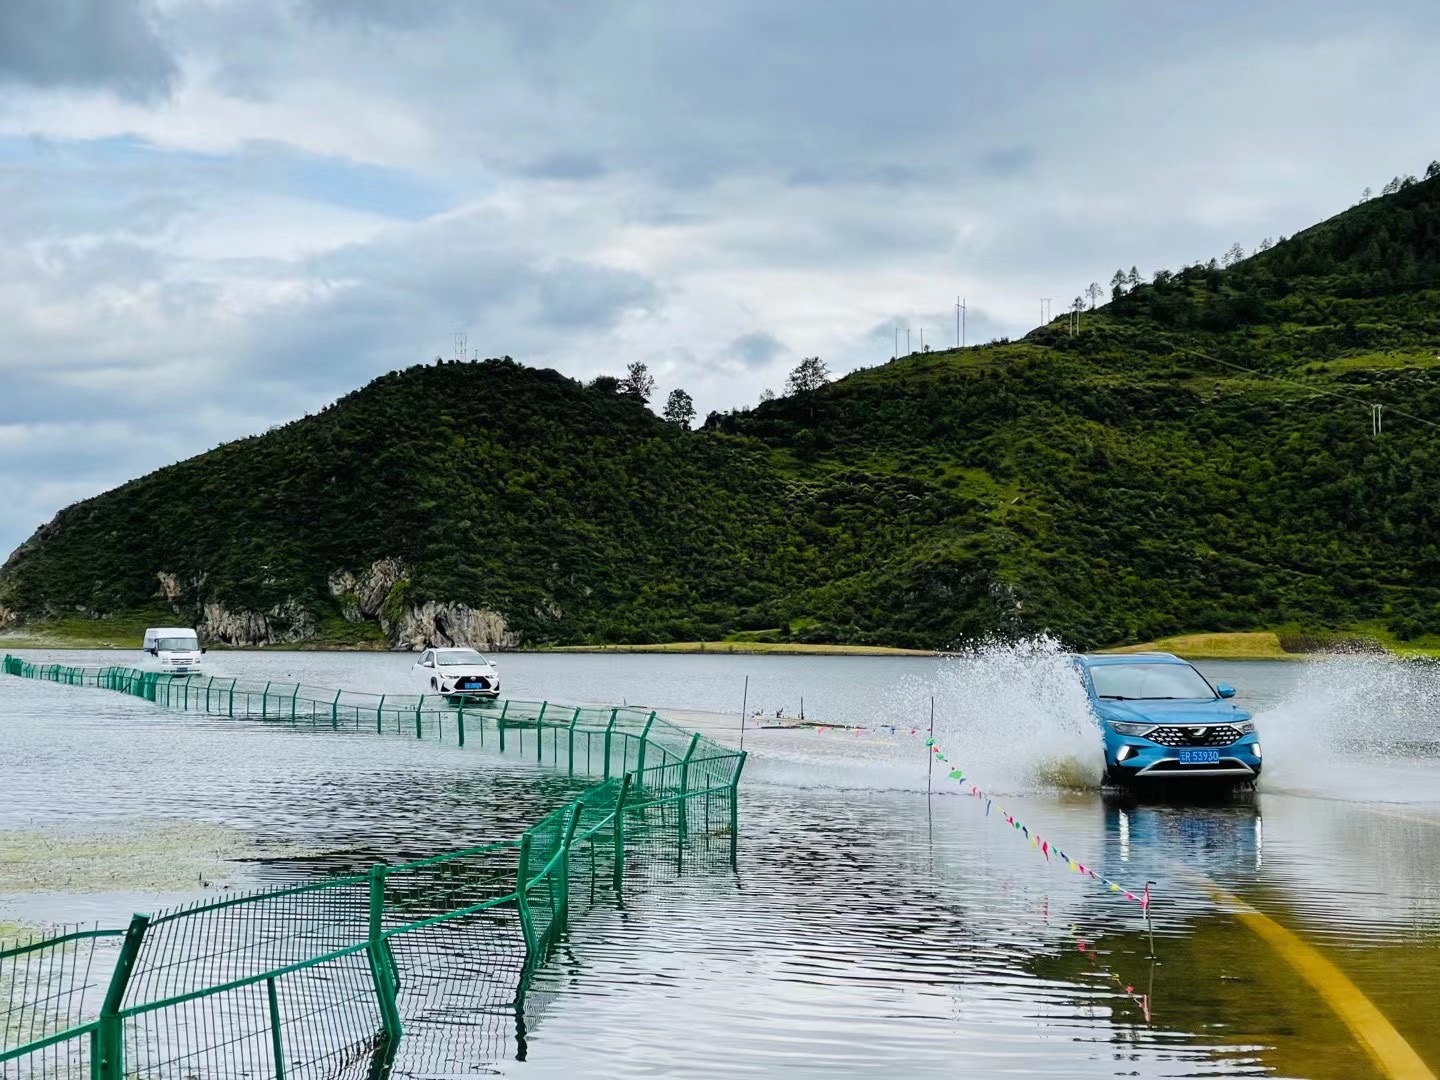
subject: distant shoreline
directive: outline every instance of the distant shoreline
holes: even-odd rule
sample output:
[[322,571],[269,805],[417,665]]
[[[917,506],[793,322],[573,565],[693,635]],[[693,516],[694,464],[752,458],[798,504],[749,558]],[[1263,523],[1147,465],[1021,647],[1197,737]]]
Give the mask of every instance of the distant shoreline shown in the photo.
[[652,644],[618,644],[571,646],[559,646],[537,651],[555,653],[663,653],[719,655],[737,654],[754,655],[762,654],[939,657],[947,654],[937,650],[921,650],[892,647],[833,644],[812,644],[773,642],[715,641],[711,642],[687,642]]
[[[497,651],[501,654],[605,654],[880,656],[903,656],[938,658],[962,654],[954,650],[925,650],[883,646],[743,641],[695,641],[691,642],[559,646]],[[1347,654],[1345,649],[1293,652],[1285,650],[1273,630],[1180,635],[1137,644],[1109,647],[1095,651],[1109,653],[1169,652],[1189,661],[1293,661]],[[0,633],[0,650],[13,649],[64,651],[104,651],[140,653],[139,642],[120,644],[101,638],[41,631],[33,634],[13,630]],[[207,645],[212,651],[376,652],[408,652],[373,642],[356,643],[313,641],[251,646]],[[1377,644],[1374,654],[1410,658],[1440,657],[1440,648]]]

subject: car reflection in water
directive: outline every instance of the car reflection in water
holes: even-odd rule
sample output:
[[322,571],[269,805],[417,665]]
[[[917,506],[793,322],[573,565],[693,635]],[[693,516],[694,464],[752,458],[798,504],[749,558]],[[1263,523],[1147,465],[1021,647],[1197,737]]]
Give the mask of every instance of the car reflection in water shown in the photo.
[[[1135,863],[1146,868],[1152,878],[1165,863],[1175,863],[1211,875],[1252,875],[1263,866],[1263,820],[1259,800],[1252,795],[1238,796],[1222,804],[1146,805],[1125,797],[1107,796],[1103,801],[1107,835],[1122,864]],[[1125,872],[1117,870],[1117,877],[1126,878]]]

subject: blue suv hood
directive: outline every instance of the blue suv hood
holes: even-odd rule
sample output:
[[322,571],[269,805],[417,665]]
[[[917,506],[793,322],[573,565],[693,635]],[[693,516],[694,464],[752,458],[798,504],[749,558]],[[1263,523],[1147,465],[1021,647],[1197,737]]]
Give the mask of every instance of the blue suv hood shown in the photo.
[[1210,724],[1243,722],[1251,719],[1252,715],[1225,699],[1207,700],[1147,700],[1127,701],[1101,700],[1096,702],[1096,711],[1101,719],[1123,722],[1141,722],[1171,724]]

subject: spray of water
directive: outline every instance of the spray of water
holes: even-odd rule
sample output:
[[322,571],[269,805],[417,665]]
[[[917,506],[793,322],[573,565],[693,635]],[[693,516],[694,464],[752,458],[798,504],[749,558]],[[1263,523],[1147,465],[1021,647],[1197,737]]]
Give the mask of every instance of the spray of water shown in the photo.
[[1440,665],[1403,660],[1383,655],[1331,656],[1306,664],[1294,687],[1277,705],[1257,711],[1256,718],[1265,749],[1266,773],[1262,786],[1403,797],[1401,792],[1364,793],[1354,789],[1361,765],[1406,764],[1429,768],[1426,759],[1440,758],[1440,730],[1435,703],[1440,702]]
[[1098,788],[1103,768],[1101,737],[1085,692],[1066,651],[1056,639],[1043,635],[1016,642],[985,642],[943,663],[935,683],[937,744],[993,790],[1015,792],[1043,788]]

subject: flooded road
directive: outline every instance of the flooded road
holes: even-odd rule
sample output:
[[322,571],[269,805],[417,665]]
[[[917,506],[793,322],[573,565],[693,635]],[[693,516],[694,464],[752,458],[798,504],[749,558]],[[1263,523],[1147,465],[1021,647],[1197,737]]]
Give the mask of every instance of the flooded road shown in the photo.
[[[1140,806],[1099,793],[1094,732],[1045,655],[1011,651],[968,662],[904,658],[514,655],[501,661],[508,696],[637,703],[696,712],[713,729],[736,728],[746,674],[750,705],[823,719],[827,730],[748,727],[739,877],[711,873],[659,886],[627,911],[591,914],[532,987],[526,1038],[497,1052],[496,1072],[527,1077],[974,1075],[1355,1077],[1409,1075],[1347,1027],[1345,1004],[1368,1003],[1426,1069],[1440,1071],[1440,673],[1378,660],[1199,665],[1211,678],[1232,682],[1261,725],[1268,770],[1255,796],[1223,805]],[[511,835],[568,796],[570,785],[523,762],[403,738],[181,716],[115,693],[0,679],[0,738],[7,782],[0,789],[0,924],[106,919],[228,887],[285,881]],[[362,690],[407,691],[407,656],[211,653],[216,669]],[[1107,877],[1137,890],[1152,881],[1154,947],[1138,906],[1057,865],[937,769],[926,797],[929,698],[935,697],[937,743],[1013,815]],[[115,662],[114,654],[62,654],[65,663]]]

